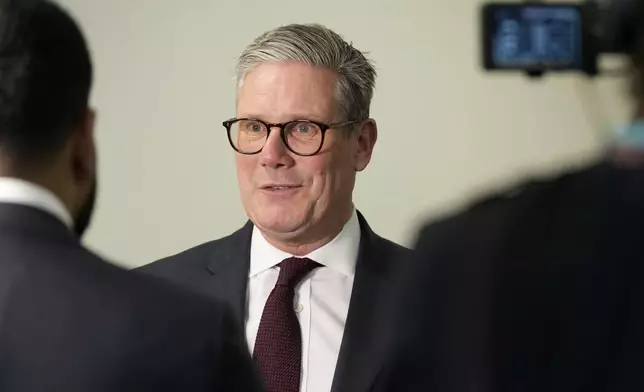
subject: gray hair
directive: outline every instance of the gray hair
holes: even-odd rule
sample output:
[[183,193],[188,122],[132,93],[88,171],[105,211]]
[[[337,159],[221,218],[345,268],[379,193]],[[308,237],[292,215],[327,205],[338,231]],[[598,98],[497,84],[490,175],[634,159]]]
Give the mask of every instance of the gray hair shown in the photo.
[[373,62],[367,58],[365,54],[354,47],[335,32],[319,24],[291,24],[276,28],[264,33],[255,39],[243,52],[238,59],[236,70],[236,75],[238,88],[242,87],[246,75],[255,67],[266,62],[281,62],[296,61],[315,67],[324,67],[337,73],[338,77],[335,91],[337,104],[344,120],[352,120],[359,121],[369,118],[370,105],[375,84],[376,72]]

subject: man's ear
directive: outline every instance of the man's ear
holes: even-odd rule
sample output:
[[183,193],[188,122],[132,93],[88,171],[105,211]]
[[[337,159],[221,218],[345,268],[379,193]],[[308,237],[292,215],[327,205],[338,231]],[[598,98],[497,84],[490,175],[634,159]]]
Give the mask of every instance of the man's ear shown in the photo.
[[72,167],[76,182],[82,183],[94,180],[96,168],[96,154],[94,138],[94,131],[96,115],[94,109],[88,109],[85,116],[76,128],[73,138]]
[[356,131],[357,141],[356,139],[357,147],[355,157],[355,170],[358,172],[362,171],[366,168],[370,161],[377,138],[378,134],[376,121],[372,119],[367,119],[361,123],[359,127]]

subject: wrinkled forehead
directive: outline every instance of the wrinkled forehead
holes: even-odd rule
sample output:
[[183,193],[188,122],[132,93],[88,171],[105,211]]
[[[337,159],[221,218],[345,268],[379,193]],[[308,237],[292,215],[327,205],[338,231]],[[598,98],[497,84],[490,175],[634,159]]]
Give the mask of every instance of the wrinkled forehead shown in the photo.
[[271,121],[283,121],[295,119],[313,119],[323,121],[332,121],[336,110],[335,97],[337,74],[329,69],[309,66],[305,64],[296,62],[284,62],[280,63],[264,63],[257,66],[247,73],[237,92],[237,117],[257,117]]

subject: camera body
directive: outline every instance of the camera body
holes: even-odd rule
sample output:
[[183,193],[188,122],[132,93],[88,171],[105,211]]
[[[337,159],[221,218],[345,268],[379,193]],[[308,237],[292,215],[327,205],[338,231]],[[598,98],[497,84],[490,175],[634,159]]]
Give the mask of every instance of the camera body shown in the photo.
[[520,71],[532,76],[540,76],[548,72],[581,72],[592,77],[600,73],[597,66],[599,57],[603,54],[616,54],[627,53],[631,50],[640,31],[640,25],[644,24],[641,11],[644,0],[589,0],[585,2],[549,3],[530,1],[521,3],[497,2],[484,4],[481,14],[482,36],[482,57],[484,69],[488,71]]

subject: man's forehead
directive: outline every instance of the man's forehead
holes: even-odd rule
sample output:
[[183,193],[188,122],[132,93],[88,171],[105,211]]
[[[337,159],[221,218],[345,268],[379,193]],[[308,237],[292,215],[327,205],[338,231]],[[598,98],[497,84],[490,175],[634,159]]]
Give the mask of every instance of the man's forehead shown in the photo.
[[315,116],[326,119],[333,110],[335,78],[330,70],[318,69],[301,64],[267,64],[256,68],[248,74],[238,92],[237,107],[238,116],[253,117],[270,115],[274,118],[278,118],[282,121]]

